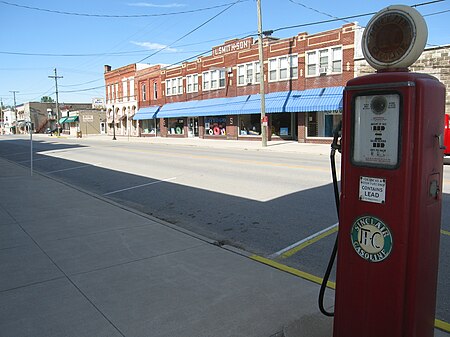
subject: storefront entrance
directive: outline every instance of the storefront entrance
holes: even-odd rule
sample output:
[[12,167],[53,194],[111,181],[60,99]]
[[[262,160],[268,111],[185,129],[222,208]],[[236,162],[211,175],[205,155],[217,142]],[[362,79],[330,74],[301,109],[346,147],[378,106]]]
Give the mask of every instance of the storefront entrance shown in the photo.
[[198,137],[199,135],[199,124],[198,117],[189,117],[188,120],[188,136],[191,137]]

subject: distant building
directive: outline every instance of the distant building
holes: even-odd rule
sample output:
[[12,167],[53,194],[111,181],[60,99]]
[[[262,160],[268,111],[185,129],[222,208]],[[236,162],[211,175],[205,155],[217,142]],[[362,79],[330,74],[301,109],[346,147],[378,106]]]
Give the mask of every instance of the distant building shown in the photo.
[[17,113],[16,114],[17,118],[16,125],[16,133],[28,133],[28,128],[27,123],[32,123],[33,133],[45,133],[48,129],[55,130],[59,122],[61,127],[61,118],[67,117],[70,110],[89,109],[92,107],[92,103],[64,103],[59,106],[60,113],[59,115],[60,119],[58,122],[55,103],[28,102],[17,106],[16,109]]
[[65,129],[70,135],[80,137],[91,135],[106,134],[106,113],[104,110],[86,109],[81,110],[69,111],[69,116],[65,118],[62,122],[65,127]]
[[16,114],[13,110],[8,108],[8,109],[3,110],[3,123],[2,134],[13,134],[15,133],[16,121]]

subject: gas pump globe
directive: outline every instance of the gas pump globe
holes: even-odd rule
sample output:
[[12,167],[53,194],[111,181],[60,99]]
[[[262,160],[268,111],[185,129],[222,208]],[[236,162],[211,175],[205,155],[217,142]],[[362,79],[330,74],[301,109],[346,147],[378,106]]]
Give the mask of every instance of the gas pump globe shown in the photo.
[[424,19],[415,9],[400,4],[382,9],[369,22],[363,34],[362,48],[365,59],[378,73],[351,79],[344,90],[344,107],[342,125],[342,153],[336,288],[333,337],[433,337],[434,330],[442,196],[443,151],[439,140],[442,139],[445,107],[445,86],[435,78],[426,74],[410,73],[407,68],[419,58],[426,44],[427,28]]
[[406,68],[413,64],[420,56],[426,44],[428,32],[426,24],[422,16],[414,9],[408,6],[396,5],[387,7],[376,14],[369,22],[363,34],[363,54],[368,63],[377,70],[386,69]]

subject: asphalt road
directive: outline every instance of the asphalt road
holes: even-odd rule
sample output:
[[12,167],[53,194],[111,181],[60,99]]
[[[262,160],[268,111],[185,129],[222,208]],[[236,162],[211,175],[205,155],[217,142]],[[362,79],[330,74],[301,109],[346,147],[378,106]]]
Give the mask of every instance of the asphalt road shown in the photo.
[[[274,258],[279,262],[316,276],[323,277],[336,235],[336,215],[328,156],[307,155],[303,154],[169,145],[140,142],[106,141],[93,138],[82,140],[37,136],[33,142],[33,169],[151,215],[215,240],[220,244],[232,245],[261,256]],[[437,318],[445,322],[450,322],[450,289],[448,282],[450,275],[450,167],[444,167],[444,190]],[[0,156],[30,168],[30,138],[17,136],[0,136]],[[293,244],[295,248],[282,252]]]

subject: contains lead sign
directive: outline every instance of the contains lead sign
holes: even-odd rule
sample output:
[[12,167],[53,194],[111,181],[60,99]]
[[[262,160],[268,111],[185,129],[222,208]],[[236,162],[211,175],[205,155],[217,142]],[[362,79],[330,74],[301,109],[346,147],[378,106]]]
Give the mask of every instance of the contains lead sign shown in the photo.
[[386,179],[370,177],[361,176],[359,186],[359,199],[363,201],[375,203],[385,203],[386,187]]

